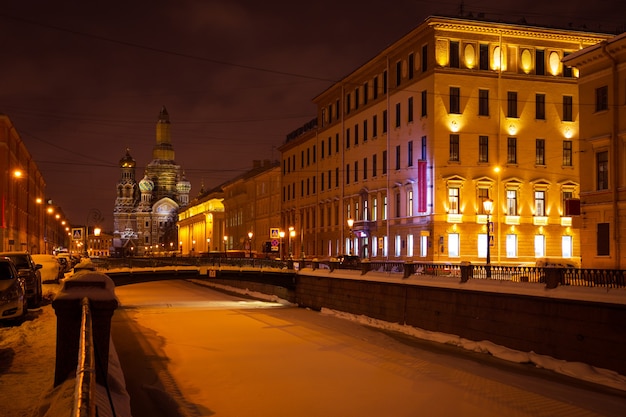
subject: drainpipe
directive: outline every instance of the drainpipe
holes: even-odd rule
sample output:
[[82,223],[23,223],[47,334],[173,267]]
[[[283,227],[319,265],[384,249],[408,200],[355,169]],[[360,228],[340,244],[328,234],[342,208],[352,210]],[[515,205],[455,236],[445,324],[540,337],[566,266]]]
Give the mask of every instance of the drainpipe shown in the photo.
[[617,60],[607,49],[607,41],[602,41],[602,51],[612,62],[611,68],[612,78],[612,92],[609,104],[612,113],[611,134],[611,142],[610,163],[612,186],[612,210],[614,222],[613,238],[615,251],[615,269],[621,269],[620,260],[621,262],[620,239],[620,223],[618,202],[619,194],[619,169],[618,165],[619,145],[618,128],[619,130],[618,97],[619,91],[618,87],[619,81],[617,68],[618,64]]

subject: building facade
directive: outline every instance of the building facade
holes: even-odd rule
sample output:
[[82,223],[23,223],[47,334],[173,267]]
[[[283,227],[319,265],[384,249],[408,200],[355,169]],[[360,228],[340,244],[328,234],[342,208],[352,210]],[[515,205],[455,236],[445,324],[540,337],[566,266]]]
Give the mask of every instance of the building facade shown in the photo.
[[179,241],[178,244],[178,253],[183,256],[195,256],[211,252],[220,251],[224,251],[225,243],[223,239],[225,235],[224,206],[223,202],[224,198],[224,194],[220,187],[206,192],[201,191],[199,196],[190,202],[190,204],[179,212],[177,225]]
[[[576,72],[560,61],[569,54],[609,38],[601,34],[451,18],[432,17],[313,99],[318,108],[317,118],[288,137],[281,147],[282,196],[281,228],[296,231],[295,257],[328,257],[350,252],[371,259],[398,259],[447,263],[463,261],[517,265],[545,257],[564,258],[578,264],[580,257],[580,236],[577,218],[568,209],[580,194],[579,106]],[[486,211],[485,200],[492,203],[491,211]]]
[[156,143],[152,151],[153,159],[146,167],[143,179],[137,180],[136,174],[136,163],[128,150],[120,162],[121,177],[117,184],[117,194],[114,210],[114,248],[117,256],[144,255],[167,251],[178,241],[176,224],[178,210],[188,205],[191,186],[184,176],[180,166],[175,163],[175,154],[171,140],[171,125],[169,115],[164,106],[159,113],[156,128]]
[[581,240],[582,267],[590,267],[621,269],[626,269],[626,237],[623,231],[626,226],[626,167],[624,163],[626,156],[625,138],[626,134],[626,58],[626,33],[581,50],[567,57],[564,62],[580,70],[579,87],[580,163],[585,169],[581,172],[580,189],[582,222]]
[[67,236],[61,221],[66,221],[64,217],[55,218],[46,214],[49,203],[45,196],[45,182],[41,173],[14,126],[8,116],[0,113],[0,194],[1,198],[0,227],[0,251],[27,251],[34,254],[45,253],[52,253],[53,248],[66,245],[68,241]]

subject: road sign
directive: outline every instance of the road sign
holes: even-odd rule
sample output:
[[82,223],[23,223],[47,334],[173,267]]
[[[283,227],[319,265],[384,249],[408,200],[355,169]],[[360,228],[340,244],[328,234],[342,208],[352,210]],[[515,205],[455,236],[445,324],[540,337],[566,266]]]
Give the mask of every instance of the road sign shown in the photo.
[[270,239],[279,239],[280,235],[280,229],[278,228],[270,228]]

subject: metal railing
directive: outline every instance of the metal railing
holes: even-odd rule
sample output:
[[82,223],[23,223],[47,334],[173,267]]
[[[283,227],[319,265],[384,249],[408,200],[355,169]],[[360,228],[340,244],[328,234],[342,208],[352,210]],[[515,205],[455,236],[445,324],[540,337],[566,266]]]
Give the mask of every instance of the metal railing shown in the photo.
[[76,381],[74,395],[74,402],[71,417],[94,417],[96,414],[95,402],[96,378],[95,355],[91,314],[89,306],[89,299],[86,297],[81,300],[82,312],[78,356],[78,361],[76,373]]
[[[140,258],[105,258],[92,260],[100,270],[119,268],[199,267],[206,266],[219,268],[224,267],[247,267],[263,269],[268,268],[283,270],[292,270],[295,264],[300,269],[304,268],[321,269],[346,269],[359,270],[364,274],[371,272],[382,272],[390,274],[398,274],[399,278],[415,275],[448,276],[461,276],[461,263],[454,264],[450,263],[443,264],[437,263],[367,260],[357,265],[345,265],[328,260],[303,259],[283,260],[252,258],[208,257],[154,257]],[[560,285],[567,285],[589,287],[626,288],[626,270],[560,268]],[[547,268],[530,266],[481,265],[475,264],[470,267],[470,279],[487,279],[509,281],[521,283],[545,283]]]

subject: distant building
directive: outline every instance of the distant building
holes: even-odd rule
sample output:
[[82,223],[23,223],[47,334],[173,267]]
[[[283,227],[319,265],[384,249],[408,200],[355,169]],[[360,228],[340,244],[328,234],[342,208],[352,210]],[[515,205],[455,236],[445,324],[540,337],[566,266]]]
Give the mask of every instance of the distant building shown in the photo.
[[27,251],[34,254],[45,253],[52,253],[53,248],[67,245],[68,239],[64,224],[53,216],[48,216],[46,210],[50,204],[45,195],[45,181],[40,171],[13,124],[8,116],[0,113],[0,251]]
[[[319,110],[316,119],[292,134],[280,148],[282,158],[281,229],[294,231],[294,256],[331,256],[351,252],[371,259],[408,260],[445,263],[472,262],[506,264],[534,263],[537,258],[550,257],[579,261],[581,240],[575,214],[567,209],[580,196],[581,167],[591,168],[580,160],[578,120],[584,110],[579,108],[577,72],[560,62],[567,55],[610,38],[603,34],[454,18],[432,17],[313,99]],[[492,202],[491,212],[486,211],[484,201]]]
[[113,244],[117,256],[147,255],[169,251],[172,242],[177,242],[176,222],[178,210],[189,203],[190,182],[186,180],[180,166],[175,163],[175,154],[171,141],[169,114],[164,106],[160,112],[156,127],[156,144],[153,149],[153,159],[146,167],[143,178],[138,181],[136,177],[136,163],[128,149],[120,162],[121,177],[117,184],[117,196],[114,209],[114,233]]
[[585,168],[581,171],[580,188],[582,224],[581,233],[581,244],[582,266],[626,270],[626,105],[626,33],[570,54],[564,60],[565,64],[576,67],[580,72],[579,84],[580,166]]

